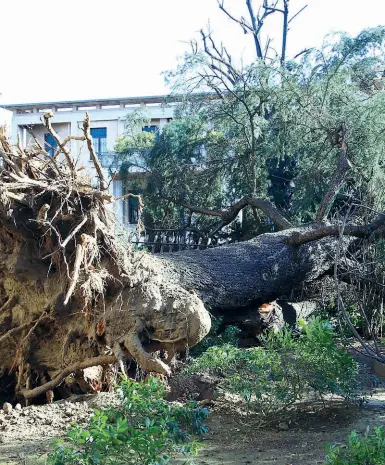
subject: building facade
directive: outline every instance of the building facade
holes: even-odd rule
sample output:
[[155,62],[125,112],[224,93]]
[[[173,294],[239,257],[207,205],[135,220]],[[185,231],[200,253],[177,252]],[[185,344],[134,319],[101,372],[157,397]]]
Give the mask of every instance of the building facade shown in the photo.
[[[25,104],[13,104],[2,105],[2,109],[12,111],[11,138],[15,144],[19,138],[24,149],[33,143],[35,137],[51,156],[56,150],[56,142],[48,132],[42,123],[41,118],[46,111],[50,110],[55,114],[51,124],[62,140],[69,136],[79,136],[83,135],[81,128],[87,110],[91,121],[91,134],[95,149],[98,154],[107,178],[109,178],[112,194],[116,197],[123,195],[122,188],[122,182],[116,174],[111,180],[112,172],[111,168],[115,158],[114,146],[118,137],[124,134],[127,115],[140,107],[150,122],[149,125],[141,129],[147,131],[160,131],[173,118],[175,106],[179,99],[174,96],[148,96],[125,98],[85,100],[79,101],[45,102]],[[77,158],[77,166],[84,167],[91,179],[97,181],[96,171],[90,158],[86,143],[82,141],[70,140],[71,153]],[[131,210],[135,207],[127,200],[123,200],[116,203],[114,207],[118,219],[123,226],[130,229],[134,226],[136,219],[135,212]]]

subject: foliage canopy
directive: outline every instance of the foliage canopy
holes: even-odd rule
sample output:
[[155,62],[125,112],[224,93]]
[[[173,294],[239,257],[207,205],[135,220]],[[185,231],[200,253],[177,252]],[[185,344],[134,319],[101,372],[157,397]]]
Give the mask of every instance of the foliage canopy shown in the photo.
[[[146,133],[134,134],[132,129],[144,115],[136,115],[127,121],[127,135],[117,142],[116,148],[123,161],[122,172],[131,188],[135,183],[129,174],[133,167],[140,165],[147,174],[141,181],[147,210],[157,225],[169,226],[194,226],[209,235],[217,228],[217,216],[211,212],[228,208],[245,195],[253,195],[271,200],[296,224],[314,220],[318,208],[338,168],[338,155],[341,144],[341,126],[346,130],[348,170],[328,208],[330,212],[348,198],[360,204],[363,198],[372,206],[383,203],[382,179],[384,174],[385,123],[384,54],[385,27],[363,30],[356,38],[342,34],[327,38],[322,48],[309,50],[283,65],[278,59],[260,60],[242,68],[236,68],[229,56],[216,71],[212,58],[213,46],[209,50],[196,48],[186,56],[177,70],[167,74],[175,90],[186,96],[176,109],[175,119],[165,127],[159,137]],[[268,217],[250,209],[244,212],[242,225],[234,223],[239,236],[271,230],[272,226]]]

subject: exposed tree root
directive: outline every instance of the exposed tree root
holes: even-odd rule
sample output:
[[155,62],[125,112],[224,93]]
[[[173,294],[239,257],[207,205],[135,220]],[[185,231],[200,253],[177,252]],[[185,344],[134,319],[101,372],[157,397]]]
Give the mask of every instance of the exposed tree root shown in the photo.
[[67,376],[80,370],[91,367],[108,365],[112,364],[116,362],[115,356],[106,355],[84,360],[80,362],[74,363],[70,365],[60,372],[55,378],[44,384],[33,389],[21,389],[17,394],[22,396],[24,399],[28,400],[34,398],[51,390],[58,386]]

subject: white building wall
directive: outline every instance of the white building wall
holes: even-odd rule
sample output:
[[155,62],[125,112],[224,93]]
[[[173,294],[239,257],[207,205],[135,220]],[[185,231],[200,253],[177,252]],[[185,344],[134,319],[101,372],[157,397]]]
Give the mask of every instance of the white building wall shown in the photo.
[[[18,133],[25,148],[33,139],[24,127],[27,126],[32,128],[35,136],[44,146],[44,135],[47,131],[42,124],[41,119],[44,112],[49,109],[55,113],[51,123],[63,141],[68,135],[79,136],[83,135],[81,128],[87,110],[90,116],[90,128],[107,128],[107,151],[113,151],[116,140],[119,136],[124,134],[126,117],[131,112],[135,111],[139,106],[127,106],[120,104],[118,108],[104,108],[99,105],[93,109],[81,108],[77,105],[65,111],[53,107],[41,109],[35,108],[23,112],[16,109],[13,113],[11,135],[12,141],[16,144]],[[158,125],[161,130],[174,115],[174,105],[166,106],[158,104],[153,105],[141,105],[140,107],[153,124]],[[90,158],[86,142],[72,140],[70,144],[71,152],[76,159],[77,166],[85,168],[91,179],[97,180],[96,171]],[[127,218],[123,215],[126,209],[124,200],[116,203],[113,207],[118,219],[123,225],[128,226]],[[110,182],[112,194],[116,197],[122,196],[122,181],[117,179]],[[105,169],[105,175],[109,182],[110,174]]]

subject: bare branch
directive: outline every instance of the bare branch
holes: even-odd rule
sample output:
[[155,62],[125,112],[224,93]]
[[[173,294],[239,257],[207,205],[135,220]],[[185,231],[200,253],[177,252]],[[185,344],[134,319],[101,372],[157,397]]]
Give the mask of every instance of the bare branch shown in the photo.
[[246,35],[248,33],[248,31],[252,33],[254,32],[252,27],[248,24],[246,22],[243,17],[240,19],[235,18],[224,6],[224,0],[220,1],[221,0],[217,0],[219,8],[233,21],[240,25]]
[[293,59],[297,59],[298,58],[302,55],[307,53],[313,50],[312,48],[307,48],[303,50],[294,56]]
[[[201,34],[205,53],[211,58],[212,62],[209,66],[212,70],[217,71],[228,79],[233,86],[239,75],[236,69],[232,66],[231,62],[231,58],[225,49],[221,52],[217,47],[210,35],[207,35],[202,28],[200,32]],[[207,42],[208,40],[210,41],[212,50],[211,50]],[[226,69],[226,71],[220,66],[223,65]],[[211,52],[214,51],[215,53]]]
[[288,24],[289,24],[299,15],[306,9],[308,5],[303,6],[297,13],[296,13],[289,19]]
[[[85,141],[85,137],[83,136],[70,136],[72,135],[68,136],[63,140],[62,144],[65,146],[68,142],[72,140],[81,141]],[[58,149],[53,156],[52,159],[56,159],[56,158],[59,154],[61,150],[59,149]]]
[[49,111],[45,113],[44,114],[42,120],[42,121],[44,125],[56,142],[61,152],[63,152],[66,158],[68,164],[73,174],[75,174],[75,164],[71,155],[68,149],[65,145],[61,140],[59,136],[53,128],[50,120],[53,116],[53,112]]
[[83,122],[83,130],[85,138],[86,139],[89,152],[99,177],[100,181],[100,190],[107,190],[108,186],[104,178],[102,167],[93,146],[90,130],[90,119],[87,111],[85,118]]

